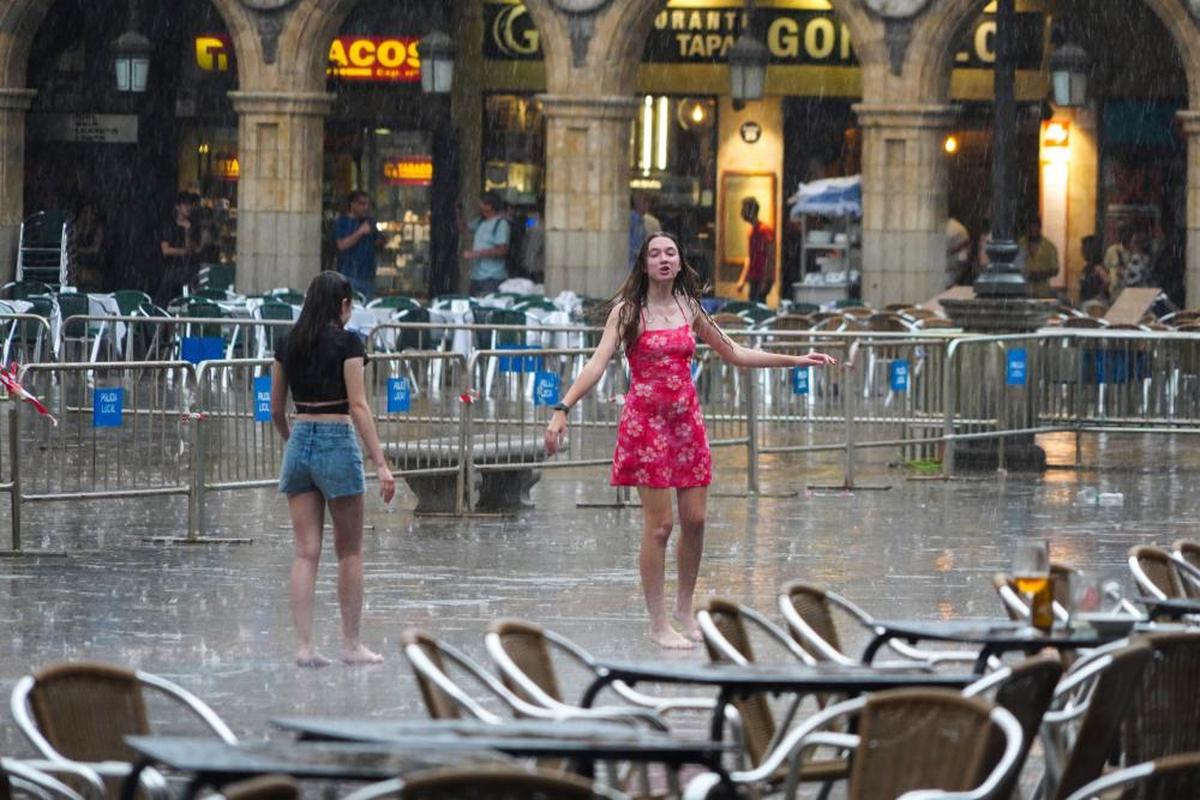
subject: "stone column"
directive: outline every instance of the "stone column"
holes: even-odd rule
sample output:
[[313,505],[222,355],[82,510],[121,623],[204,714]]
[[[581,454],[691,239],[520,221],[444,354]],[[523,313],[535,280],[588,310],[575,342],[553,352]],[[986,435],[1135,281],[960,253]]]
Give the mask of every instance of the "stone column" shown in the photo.
[[898,302],[918,303],[939,294],[944,286],[945,226],[947,215],[947,173],[942,143],[956,109],[942,104],[893,105],[878,103],[865,103],[854,106],[863,130],[863,300],[876,307]]
[[1177,112],[1187,139],[1186,255],[1185,260],[1185,307],[1191,308],[1200,305],[1200,111],[1185,111]]
[[24,214],[23,201],[24,187],[25,135],[26,112],[30,107],[36,92],[29,89],[5,88],[0,90],[0,277],[5,283],[15,276],[17,246],[20,226]]
[[321,201],[323,158],[324,122],[335,98],[330,94],[251,91],[236,91],[229,94],[239,117],[239,148],[240,174],[238,204],[237,289],[252,293],[286,285],[304,291],[312,277],[321,270]]
[[630,126],[638,103],[635,98],[624,96],[587,97],[583,96],[545,95],[541,96],[546,118],[546,291],[551,297],[564,289],[594,297],[610,297],[627,274],[629,209],[629,176],[628,153]]

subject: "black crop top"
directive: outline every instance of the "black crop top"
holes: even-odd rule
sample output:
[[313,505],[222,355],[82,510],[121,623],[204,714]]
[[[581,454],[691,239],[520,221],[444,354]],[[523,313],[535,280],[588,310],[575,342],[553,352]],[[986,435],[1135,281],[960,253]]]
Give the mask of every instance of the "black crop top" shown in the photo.
[[[349,414],[349,403],[344,376],[344,363],[347,359],[358,358],[367,359],[363,343],[356,334],[331,326],[327,333],[320,336],[313,351],[305,357],[298,358],[290,371],[288,355],[289,336],[283,336],[275,350],[275,358],[284,368],[289,387],[298,413]],[[311,405],[330,401],[344,401],[330,405]]]

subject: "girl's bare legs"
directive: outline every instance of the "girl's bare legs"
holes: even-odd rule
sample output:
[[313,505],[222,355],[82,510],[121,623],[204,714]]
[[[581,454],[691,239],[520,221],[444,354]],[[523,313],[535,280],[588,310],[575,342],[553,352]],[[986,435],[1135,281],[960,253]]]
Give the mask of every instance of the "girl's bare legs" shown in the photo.
[[338,559],[338,596],[342,622],[342,636],[341,659],[347,663],[382,663],[383,657],[367,648],[360,642],[360,626],[363,596],[363,573],[362,548],[364,496],[360,494],[328,500],[333,524],[336,554]]
[[707,486],[677,489],[681,533],[677,541],[677,560],[678,578],[675,613],[675,618],[685,636],[694,641],[702,641],[702,636],[694,616],[693,601],[703,549],[705,527]]
[[294,555],[290,579],[290,603],[297,640],[296,663],[302,667],[325,667],[331,662],[316,651],[312,642],[314,597],[315,585],[321,551],[324,510],[324,498],[317,490],[288,496],[288,506],[294,534]]
[[664,593],[666,547],[670,537],[673,523],[670,490],[637,487],[643,508],[644,528],[639,557],[639,568],[644,596],[650,620],[650,639],[664,648],[683,649],[694,647],[694,642],[679,633],[671,624],[666,611]]

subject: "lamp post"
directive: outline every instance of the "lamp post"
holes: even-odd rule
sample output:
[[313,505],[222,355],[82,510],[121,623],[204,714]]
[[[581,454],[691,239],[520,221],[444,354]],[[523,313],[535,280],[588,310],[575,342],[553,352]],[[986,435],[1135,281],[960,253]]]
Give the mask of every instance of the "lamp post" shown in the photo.
[[118,91],[124,93],[142,93],[146,90],[152,47],[148,38],[138,31],[136,0],[131,0],[130,9],[130,28],[111,43],[111,48]]
[[1015,54],[1014,50],[1015,0],[996,0],[996,18],[994,80],[994,108],[992,177],[993,185],[991,209],[992,237],[986,248],[989,265],[974,283],[976,297],[985,298],[1024,297],[1029,296],[1029,288],[1024,277],[1014,264],[1019,250],[1014,237],[1014,177],[1016,112],[1015,103]]
[[730,75],[731,98],[736,103],[760,99],[764,96],[766,71],[769,59],[769,52],[764,44],[755,36],[754,19],[754,0],[749,0],[747,12],[748,22],[728,52]]
[[448,94],[451,90],[453,78],[455,57],[455,45],[447,34],[439,30],[435,30],[421,39],[419,48],[421,67],[420,66],[422,91],[431,94]]

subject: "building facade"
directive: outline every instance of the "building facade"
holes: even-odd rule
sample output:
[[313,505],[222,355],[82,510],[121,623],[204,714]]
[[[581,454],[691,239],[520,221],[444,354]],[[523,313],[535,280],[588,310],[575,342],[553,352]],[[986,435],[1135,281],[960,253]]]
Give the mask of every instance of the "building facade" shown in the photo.
[[[543,232],[546,289],[607,297],[628,270],[632,197],[640,196],[665,227],[682,233],[689,258],[724,295],[733,297],[748,227],[739,214],[743,198],[758,198],[762,217],[778,231],[774,301],[815,273],[855,274],[863,299],[876,305],[927,300],[945,285],[946,218],[954,215],[976,235],[986,227],[993,21],[982,0],[759,0],[752,19],[740,0],[188,0],[188,11],[165,17],[148,3],[117,3],[74,33],[63,21],[82,15],[80,0],[2,0],[0,27],[0,272],[11,275],[20,221],[31,212],[69,202],[85,191],[108,210],[115,248],[112,282],[152,278],[155,231],[178,189],[196,189],[224,223],[220,257],[236,262],[240,291],[303,285],[331,261],[330,226],[350,188],[369,191],[385,238],[380,289],[411,294],[440,294],[465,286],[462,229],[483,189],[496,190]],[[1038,215],[1063,257],[1058,286],[1072,290],[1083,262],[1078,239],[1093,232],[1111,243],[1128,222],[1155,232],[1189,298],[1200,298],[1200,131],[1200,29],[1189,4],[1178,0],[1116,0],[1122,12],[1100,22],[1082,0],[1024,0],[1018,3],[1019,198],[1022,217]],[[1048,104],[1047,55],[1054,26],[1066,26],[1096,56],[1094,100],[1082,110],[1055,109]],[[142,100],[98,89],[109,82],[105,47],[140,6],[138,21],[153,43],[150,88]],[[801,181],[861,175],[861,218],[792,217],[789,199]],[[746,25],[752,25],[770,51],[765,98],[742,105],[729,98],[727,49]],[[435,28],[451,33],[457,47],[455,84],[449,98],[420,94],[418,41]],[[797,296],[828,300],[843,291],[832,282]]]

